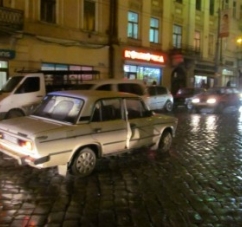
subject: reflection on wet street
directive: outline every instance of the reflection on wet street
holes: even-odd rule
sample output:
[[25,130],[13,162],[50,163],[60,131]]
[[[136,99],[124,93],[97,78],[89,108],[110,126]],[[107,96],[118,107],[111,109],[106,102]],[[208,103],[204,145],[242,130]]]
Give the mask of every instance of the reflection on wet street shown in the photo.
[[169,155],[163,155],[153,151],[138,150],[132,153],[100,160],[96,169],[92,175],[85,178],[74,178],[70,176],[64,177],[58,175],[56,169],[40,170],[18,166],[16,162],[10,158],[0,154],[0,227],[6,227],[43,226],[47,227],[54,226],[73,227],[86,226],[111,227],[116,226],[163,227],[215,227],[242,226],[242,117],[236,112],[225,113],[220,115],[210,114],[190,114],[185,111],[178,111],[173,114],[178,117],[179,123],[176,136],[173,141],[173,145]]

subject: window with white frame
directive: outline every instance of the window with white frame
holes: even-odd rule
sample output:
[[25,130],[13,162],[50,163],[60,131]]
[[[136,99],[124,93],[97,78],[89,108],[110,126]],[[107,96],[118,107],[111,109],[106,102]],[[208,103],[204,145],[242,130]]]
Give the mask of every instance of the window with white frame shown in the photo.
[[128,37],[131,38],[138,39],[138,14],[130,11],[129,13],[128,11]]
[[41,0],[41,4],[40,8],[41,12],[40,13],[41,20],[49,23],[56,23],[56,0]]
[[196,0],[196,10],[201,11],[201,0]]
[[240,17],[238,18],[242,19],[242,3],[240,6]]
[[199,31],[195,31],[194,38],[194,49],[196,52],[200,51],[201,41],[201,35]]
[[209,5],[209,13],[210,15],[214,15],[214,0],[210,0]]
[[236,1],[233,1],[233,18],[236,18]]
[[83,6],[84,11],[83,15],[84,15],[83,29],[87,31],[95,31],[96,29],[96,1],[94,0],[84,0],[84,8]]
[[158,43],[159,41],[159,20],[155,18],[151,18],[150,21],[150,31],[149,38],[150,42],[154,43]]
[[177,48],[181,48],[182,38],[182,27],[178,25],[173,25],[173,47]]

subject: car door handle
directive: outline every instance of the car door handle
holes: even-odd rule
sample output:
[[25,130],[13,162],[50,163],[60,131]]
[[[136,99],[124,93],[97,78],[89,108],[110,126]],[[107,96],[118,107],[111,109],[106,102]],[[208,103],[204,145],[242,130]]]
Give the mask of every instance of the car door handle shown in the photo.
[[93,130],[97,133],[101,132],[101,128],[96,128]]

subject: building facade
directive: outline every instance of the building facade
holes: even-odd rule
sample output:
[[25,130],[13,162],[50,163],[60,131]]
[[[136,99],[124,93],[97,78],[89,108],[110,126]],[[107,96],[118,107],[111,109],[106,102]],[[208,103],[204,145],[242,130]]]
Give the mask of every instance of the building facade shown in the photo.
[[19,69],[84,70],[99,70],[102,78],[140,79],[149,85],[154,81],[167,87],[174,93],[181,87],[203,87],[224,86],[228,84],[235,86],[239,86],[242,67],[241,61],[242,39],[242,0],[112,0],[1,0],[0,5],[0,86],[11,76]]

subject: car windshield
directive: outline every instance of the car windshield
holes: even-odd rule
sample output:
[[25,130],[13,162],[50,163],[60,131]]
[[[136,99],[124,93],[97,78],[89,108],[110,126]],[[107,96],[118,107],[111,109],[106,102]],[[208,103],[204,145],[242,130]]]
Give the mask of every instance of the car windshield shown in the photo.
[[216,95],[225,94],[226,93],[226,89],[222,88],[211,88],[213,89],[208,89],[206,93],[207,94],[212,95]]
[[194,91],[194,89],[189,89],[183,88],[185,89],[179,89],[177,93],[178,94],[186,95],[190,95],[194,94],[195,89]]
[[5,93],[12,92],[14,89],[19,83],[23,78],[23,76],[14,76],[10,78],[3,87],[2,86],[1,92],[7,92]]
[[84,101],[80,99],[71,97],[59,96],[51,95],[47,95],[43,100],[42,102],[34,112],[32,115],[36,116],[55,120],[72,123],[75,123],[81,110],[84,103]]

